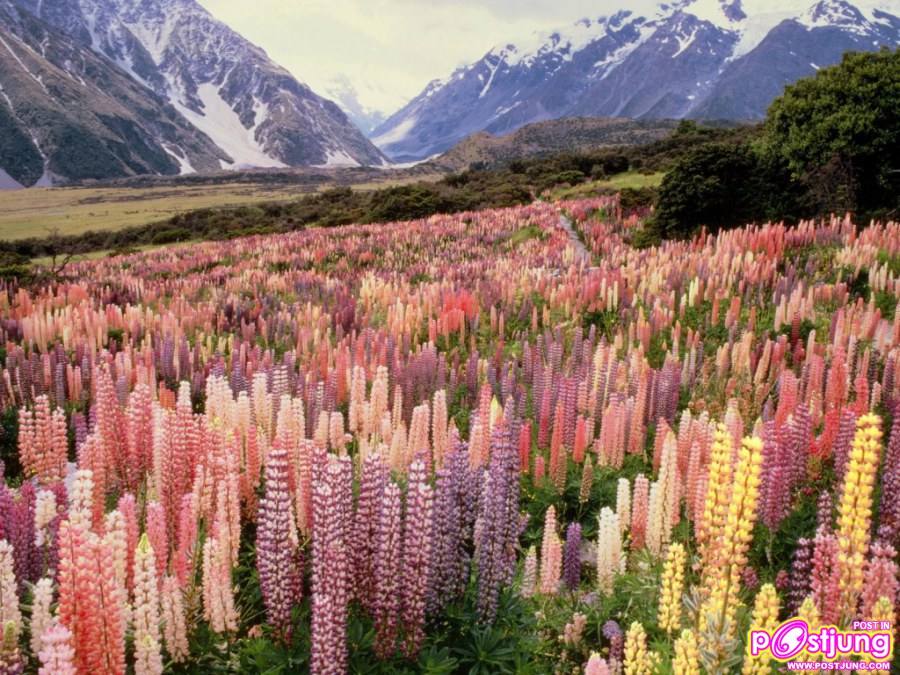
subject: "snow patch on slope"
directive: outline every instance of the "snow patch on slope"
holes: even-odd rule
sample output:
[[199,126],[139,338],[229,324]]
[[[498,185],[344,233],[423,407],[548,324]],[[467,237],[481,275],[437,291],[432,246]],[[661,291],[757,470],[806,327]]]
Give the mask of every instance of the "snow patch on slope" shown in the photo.
[[144,47],[150,55],[154,62],[158,65],[162,62],[163,56],[179,18],[178,14],[167,12],[163,21],[154,25],[144,21],[126,24],[132,34]]
[[203,105],[204,111],[202,115],[190,109],[175,97],[173,101],[176,107],[192,124],[203,132],[232,158],[232,165],[223,163],[223,168],[237,169],[250,167],[273,168],[285,168],[285,164],[269,156],[255,138],[255,131],[260,122],[258,116],[255,126],[249,129],[242,124],[238,115],[221,96],[218,87],[211,83],[203,83],[198,88],[197,94]]
[[401,141],[406,138],[417,122],[417,116],[411,115],[402,121],[401,123],[377,137],[370,139],[376,146],[380,147]]
[[736,60],[753,51],[765,38],[771,30],[784,21],[795,17],[795,11],[779,11],[767,12],[751,16],[742,23],[740,36],[729,59]]
[[162,146],[166,153],[178,162],[179,166],[179,175],[184,175],[196,173],[196,169],[191,164],[186,155],[180,147],[163,144]]
[[317,166],[325,168],[330,167],[357,167],[361,164],[342,150],[327,150],[326,163]]

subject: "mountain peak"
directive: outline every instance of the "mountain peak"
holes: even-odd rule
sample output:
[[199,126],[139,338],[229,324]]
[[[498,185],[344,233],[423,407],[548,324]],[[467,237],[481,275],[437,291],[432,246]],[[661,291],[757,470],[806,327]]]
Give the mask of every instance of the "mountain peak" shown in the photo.
[[[136,85],[158,101],[153,105],[169,105],[174,115],[199,138],[217,150],[215,168],[276,167],[311,165],[384,165],[387,159],[372,145],[335,103],[322,97],[268,57],[265,51],[247,40],[215,18],[195,0],[0,0],[13,3],[33,18],[66,35],[71,42],[89,50],[129,76]],[[173,145],[161,149],[163,156],[175,153],[177,171],[190,171],[196,168],[185,148]]]

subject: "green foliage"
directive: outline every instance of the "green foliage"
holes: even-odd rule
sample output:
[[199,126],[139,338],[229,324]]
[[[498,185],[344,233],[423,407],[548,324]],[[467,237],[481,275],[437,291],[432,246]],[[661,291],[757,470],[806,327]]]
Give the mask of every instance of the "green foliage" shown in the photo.
[[618,313],[614,310],[597,310],[599,311],[586,312],[582,317],[582,324],[586,333],[592,325],[596,326],[597,333],[607,338],[607,340],[611,340],[617,330],[620,319]]
[[540,227],[532,224],[521,228],[512,234],[508,240],[510,247],[515,247],[533,239],[545,240],[547,237],[547,233]]
[[0,415],[0,462],[5,468],[5,476],[7,481],[16,480],[21,477],[22,469],[19,459],[17,443],[18,433],[18,416],[16,407],[7,407]]
[[876,307],[880,310],[882,317],[891,322],[894,318],[898,302],[898,298],[892,293],[885,291],[878,291],[874,293],[874,300]]
[[749,145],[716,143],[698,147],[680,160],[664,178],[659,190],[659,197],[654,226],[661,237],[678,238],[692,235],[698,228],[704,227],[713,232],[723,228],[729,228],[764,219],[773,211],[785,212],[784,204],[778,204],[778,209],[769,207],[770,195],[783,193],[785,188],[776,188],[783,178],[777,166],[759,159]]
[[0,279],[10,280],[17,279],[27,279],[32,273],[29,258],[19,253],[13,252],[6,252],[0,251]]
[[847,208],[869,212],[898,206],[898,167],[895,159],[900,156],[900,50],[883,49],[878,52],[846,54],[839,65],[818,71],[814,77],[803,79],[787,87],[783,95],[774,101],[768,112],[762,148],[767,154],[784,160],[794,175],[812,185],[820,208],[828,210]]

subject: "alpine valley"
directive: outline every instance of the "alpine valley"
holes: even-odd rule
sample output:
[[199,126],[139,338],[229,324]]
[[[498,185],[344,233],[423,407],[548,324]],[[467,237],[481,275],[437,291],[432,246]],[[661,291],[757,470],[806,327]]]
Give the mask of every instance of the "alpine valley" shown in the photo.
[[527,124],[555,118],[585,116],[603,117],[755,120],[763,117],[770,102],[790,83],[838,62],[846,51],[868,51],[900,45],[900,2],[896,0],[862,0],[852,3],[841,0],[685,0],[637,9],[629,2],[629,8],[606,16],[585,18],[563,30],[534,35],[528,42],[497,45],[479,60],[431,83],[416,97],[372,132],[372,140],[395,161],[413,161],[441,153],[474,132],[507,133]]
[[211,16],[196,0],[0,0],[0,187],[47,185],[94,178],[111,178],[142,174],[170,175],[252,167],[385,165],[387,160],[334,102],[323,98],[268,58],[266,53]]

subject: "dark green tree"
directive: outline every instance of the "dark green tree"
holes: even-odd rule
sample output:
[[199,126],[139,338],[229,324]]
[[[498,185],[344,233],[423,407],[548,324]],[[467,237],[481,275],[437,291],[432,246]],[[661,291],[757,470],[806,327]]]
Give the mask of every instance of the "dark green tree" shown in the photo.
[[761,212],[754,200],[758,192],[758,161],[749,146],[741,144],[725,144],[717,143],[698,147],[680,160],[664,178],[659,191],[659,201],[655,218],[656,228],[661,236],[668,238],[688,236],[702,225],[712,230],[744,224],[754,219]]
[[768,112],[760,151],[784,161],[793,175],[807,185],[815,207],[822,212],[849,209],[869,215],[897,208],[900,171],[900,51],[883,50],[870,53],[847,53],[839,65],[821,70],[813,77],[804,79],[786,88],[784,94],[773,102]]

